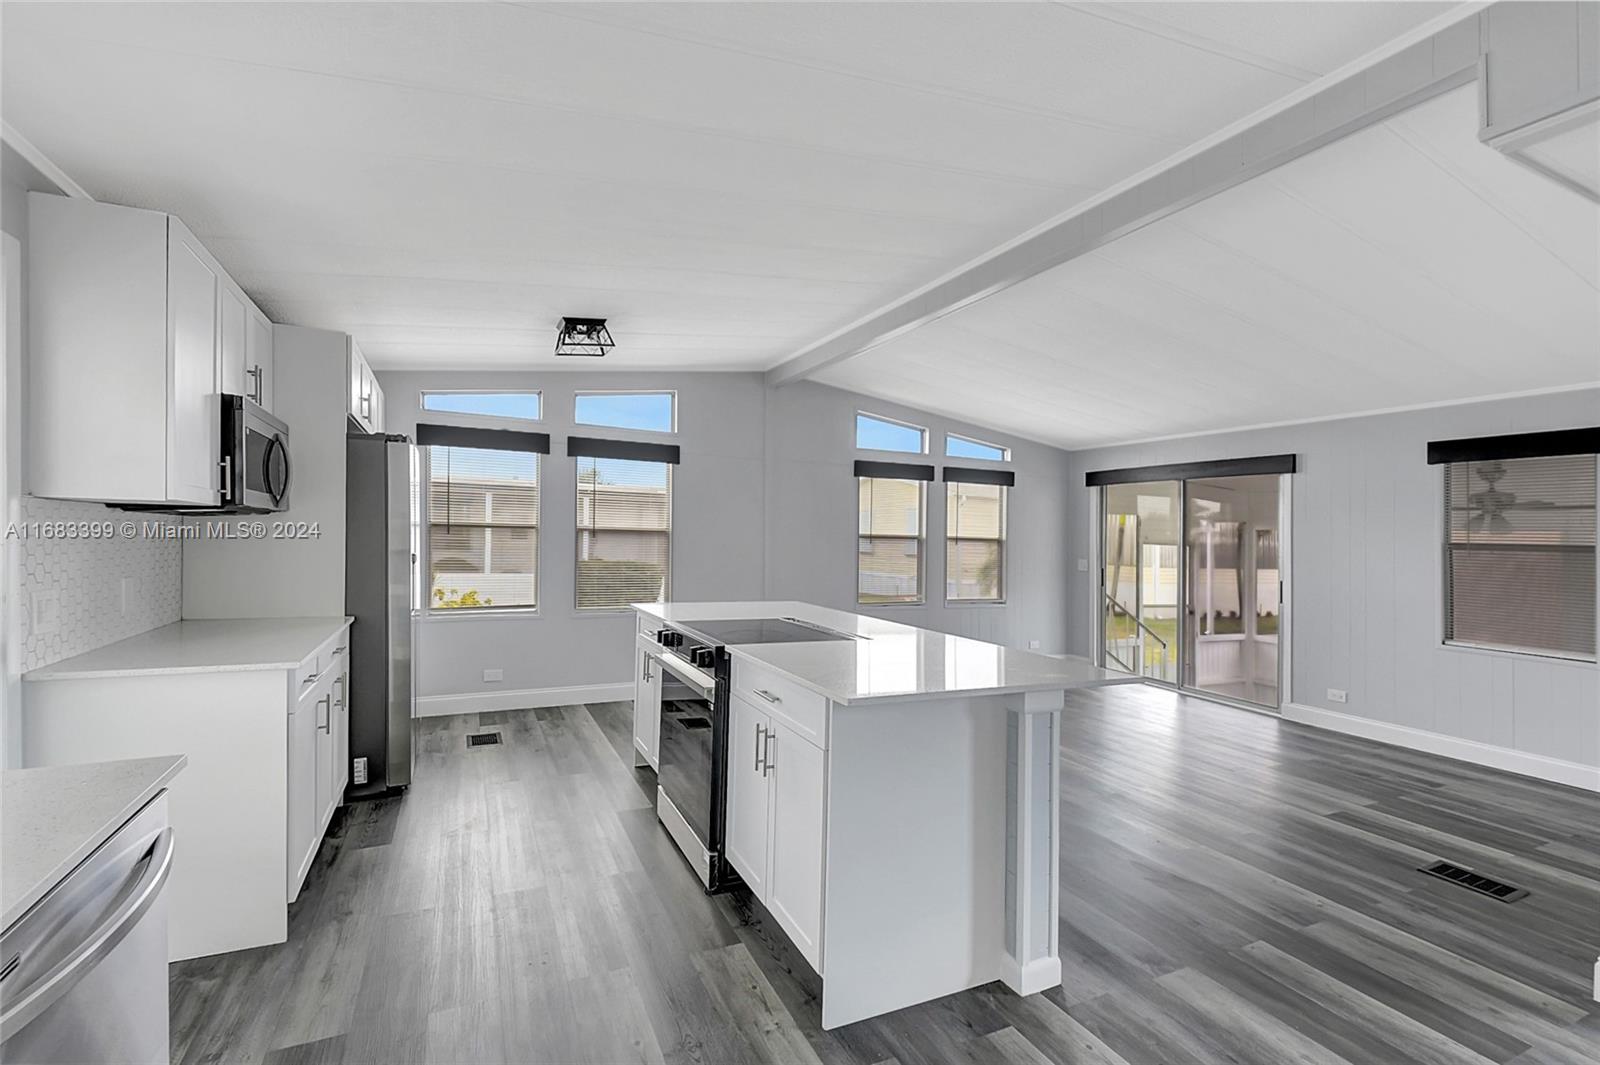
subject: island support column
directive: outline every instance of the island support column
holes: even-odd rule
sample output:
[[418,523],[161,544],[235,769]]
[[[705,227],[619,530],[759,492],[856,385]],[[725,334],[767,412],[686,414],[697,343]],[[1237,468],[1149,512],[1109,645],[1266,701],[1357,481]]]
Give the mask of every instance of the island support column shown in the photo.
[[1005,854],[1005,940],[1007,956],[1003,968],[1002,980],[1020,995],[1032,994],[1061,984],[1058,925],[1059,909],[1059,819],[1060,721],[1064,691],[1028,692],[1013,696],[1007,717],[1007,836]]

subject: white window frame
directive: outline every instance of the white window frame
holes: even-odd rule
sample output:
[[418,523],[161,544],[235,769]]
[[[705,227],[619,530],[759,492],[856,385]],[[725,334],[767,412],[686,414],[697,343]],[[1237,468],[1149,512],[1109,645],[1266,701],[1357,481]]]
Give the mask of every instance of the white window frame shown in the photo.
[[[422,617],[428,621],[451,619],[456,620],[524,616],[538,616],[544,596],[544,585],[540,568],[544,537],[545,455],[531,451],[535,461],[538,498],[533,572],[535,592],[535,605],[440,608],[433,605],[433,587],[431,561],[431,534],[430,507],[432,447],[450,445],[424,445],[416,448],[421,479],[419,494],[419,541],[421,552],[417,565],[418,596],[422,602]],[[495,419],[499,421],[524,421],[520,419]],[[487,390],[467,390],[476,393]]]
[[[857,409],[851,423],[852,443],[855,450],[873,454],[890,455],[929,454],[930,440],[930,433],[927,428],[913,423],[879,414],[867,410]],[[921,450],[916,452],[887,449],[868,448],[860,445],[856,434],[858,430],[857,420],[862,416],[881,422],[917,431],[921,438]]]
[[[946,431],[944,457],[962,462],[970,461],[983,463],[1006,464],[1011,462],[1012,456],[1010,448],[963,434]],[[953,440],[958,440],[981,447],[989,448],[999,451],[1002,457],[997,459],[982,458],[968,455],[951,455],[949,443]]]
[[[578,500],[582,485],[577,473],[579,464],[585,456],[573,456],[573,522],[573,568],[572,601],[574,614],[585,617],[612,614],[632,613],[634,605],[590,607],[581,606],[578,601],[579,560],[578,547],[581,534],[586,529],[577,525]],[[662,590],[662,601],[669,601],[674,583],[675,503],[675,474],[672,463],[660,463],[667,467],[667,510],[668,514],[667,545],[664,586]],[[589,531],[593,531],[593,526],[588,526]]]
[[998,484],[1001,491],[1001,524],[1002,534],[999,539],[1001,559],[999,578],[1001,595],[997,598],[950,597],[949,590],[950,545],[952,540],[961,539],[981,540],[974,537],[958,537],[951,534],[948,515],[950,490],[960,488],[960,482],[946,482],[946,515],[944,535],[945,547],[944,572],[945,602],[947,606],[960,607],[1006,606],[1009,593],[1010,536],[1009,501],[1011,486]]
[[[923,607],[927,605],[928,535],[928,481],[916,480],[919,490],[918,545],[918,568],[917,581],[918,597],[914,600],[898,600],[886,602],[868,602],[861,599],[860,541],[864,535],[860,533],[860,512],[859,481],[864,480],[912,480],[908,478],[877,477],[857,477],[857,520],[855,524],[855,543],[857,587],[856,606],[871,608]],[[906,539],[903,537],[865,535],[869,539]]]
[[[634,433],[650,436],[675,435],[679,427],[679,395],[676,389],[578,389],[573,392],[572,417],[574,426],[586,429],[602,429],[613,432]],[[578,402],[584,396],[652,396],[665,395],[671,398],[671,428],[667,430],[647,429],[588,422],[578,420]]]
[[[421,389],[418,393],[418,412],[420,421],[425,421],[432,417],[448,419],[453,423],[469,426],[477,425],[487,427],[503,426],[514,427],[541,424],[545,419],[545,398],[542,390],[527,388],[454,388],[450,389]],[[533,419],[501,415],[493,415],[431,409],[426,406],[427,397],[432,395],[530,395],[538,397],[540,417]]]

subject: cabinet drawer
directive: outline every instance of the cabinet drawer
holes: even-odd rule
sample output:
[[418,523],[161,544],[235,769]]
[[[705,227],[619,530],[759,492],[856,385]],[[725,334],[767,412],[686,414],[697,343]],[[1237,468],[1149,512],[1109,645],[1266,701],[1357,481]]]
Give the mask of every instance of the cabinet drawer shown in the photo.
[[294,672],[292,693],[297,698],[309,692],[318,681],[348,668],[347,662],[349,629],[345,628],[319,648],[316,652],[300,663]]
[[735,656],[732,662],[733,693],[788,725],[800,736],[820,748],[826,748],[827,720],[827,699],[773,671]]
[[[305,675],[307,679],[302,680],[294,694],[294,712],[303,712],[325,696],[329,696],[333,691],[336,678],[342,673],[338,665]],[[319,724],[323,722],[321,711],[317,711]]]

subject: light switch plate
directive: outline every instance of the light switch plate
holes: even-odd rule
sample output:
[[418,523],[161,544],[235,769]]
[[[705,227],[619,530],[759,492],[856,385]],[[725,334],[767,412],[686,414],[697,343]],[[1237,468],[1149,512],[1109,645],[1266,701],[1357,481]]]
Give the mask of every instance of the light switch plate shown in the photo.
[[137,600],[139,591],[139,577],[129,576],[121,579],[120,585],[121,605],[121,613],[126,614]]
[[503,670],[499,669],[484,669],[482,675],[484,683],[497,683],[503,681]]
[[1041,642],[1038,640],[1030,640],[1027,647],[1031,650],[1039,650],[1041,646]]
[[1335,703],[1343,704],[1347,703],[1348,695],[1346,690],[1334,688],[1328,688],[1327,693],[1328,700]]

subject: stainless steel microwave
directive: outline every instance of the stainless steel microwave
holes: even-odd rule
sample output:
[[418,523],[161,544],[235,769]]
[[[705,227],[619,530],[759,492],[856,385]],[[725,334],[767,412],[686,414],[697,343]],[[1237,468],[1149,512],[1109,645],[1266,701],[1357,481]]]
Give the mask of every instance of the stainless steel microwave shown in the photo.
[[282,511],[288,508],[292,470],[289,445],[289,426],[247,397],[223,393],[221,397],[220,511],[234,513],[262,513]]

